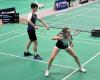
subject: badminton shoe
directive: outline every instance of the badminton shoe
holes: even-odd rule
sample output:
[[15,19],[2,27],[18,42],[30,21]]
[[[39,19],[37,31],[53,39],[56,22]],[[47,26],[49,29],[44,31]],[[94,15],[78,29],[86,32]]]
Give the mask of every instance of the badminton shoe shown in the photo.
[[45,77],[48,77],[49,75],[49,71],[47,69],[45,72]]
[[24,56],[32,56],[32,55],[29,51],[27,52],[24,51]]
[[85,73],[86,71],[86,69],[84,67],[80,67],[79,69],[80,71]]
[[34,59],[37,60],[41,60],[43,59],[39,56],[41,55],[36,54],[35,56],[34,54]]

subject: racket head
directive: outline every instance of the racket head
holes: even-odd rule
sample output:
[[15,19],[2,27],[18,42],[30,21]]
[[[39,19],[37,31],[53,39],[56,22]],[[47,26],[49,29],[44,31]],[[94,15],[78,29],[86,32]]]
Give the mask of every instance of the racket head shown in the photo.
[[45,36],[46,34],[46,30],[45,29],[41,29],[40,33],[41,33],[42,36]]

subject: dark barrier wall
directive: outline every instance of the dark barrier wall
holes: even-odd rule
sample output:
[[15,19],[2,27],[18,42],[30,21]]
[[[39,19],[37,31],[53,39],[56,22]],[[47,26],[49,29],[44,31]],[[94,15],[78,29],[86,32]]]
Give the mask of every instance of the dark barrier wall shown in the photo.
[[88,0],[80,0],[80,4],[88,3],[90,1]]
[[10,7],[12,8],[0,9],[0,19],[2,19],[2,14],[11,13],[16,13],[16,11],[15,7]]

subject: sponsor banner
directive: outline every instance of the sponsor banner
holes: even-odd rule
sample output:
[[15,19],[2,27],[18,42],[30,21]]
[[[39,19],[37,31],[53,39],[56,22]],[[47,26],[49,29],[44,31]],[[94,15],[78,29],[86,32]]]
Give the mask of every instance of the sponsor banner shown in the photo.
[[57,10],[60,10],[68,8],[67,1],[68,0],[56,0],[55,3],[54,7],[56,11]]

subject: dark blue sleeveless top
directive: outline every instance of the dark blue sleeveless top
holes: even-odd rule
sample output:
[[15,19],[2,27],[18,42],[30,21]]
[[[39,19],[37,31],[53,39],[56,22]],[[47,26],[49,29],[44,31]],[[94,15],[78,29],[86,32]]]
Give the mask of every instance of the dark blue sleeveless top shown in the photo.
[[[36,24],[37,15],[36,14],[32,14],[31,20],[33,24]],[[28,30],[35,30],[35,29],[32,25],[28,23]]]

